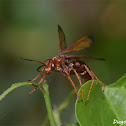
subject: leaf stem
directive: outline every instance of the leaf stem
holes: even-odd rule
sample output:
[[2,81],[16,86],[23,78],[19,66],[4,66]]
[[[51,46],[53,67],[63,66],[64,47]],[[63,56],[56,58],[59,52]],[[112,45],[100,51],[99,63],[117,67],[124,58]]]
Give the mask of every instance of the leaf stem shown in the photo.
[[[74,89],[73,92],[72,90],[66,99],[65,99],[57,109],[53,110],[53,114],[55,119],[56,125],[58,126],[62,124],[61,122],[60,115],[63,110],[68,107],[68,106],[71,102],[71,101],[76,94]],[[41,126],[47,126],[48,122],[48,117],[47,115],[44,122],[43,122]]]
[[48,115],[50,122],[51,126],[56,126],[53,114],[53,112],[50,99],[49,94],[48,87],[47,83],[44,82],[42,85],[44,86],[42,88],[41,86],[39,87],[42,92],[44,96],[46,106],[48,114]]

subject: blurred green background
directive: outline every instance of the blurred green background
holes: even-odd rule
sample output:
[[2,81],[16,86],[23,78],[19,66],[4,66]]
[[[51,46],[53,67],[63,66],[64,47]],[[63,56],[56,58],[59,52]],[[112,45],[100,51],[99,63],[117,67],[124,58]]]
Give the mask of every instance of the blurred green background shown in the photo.
[[[91,35],[95,37],[95,41],[91,48],[81,51],[73,53],[72,54],[88,55],[93,56],[101,57],[106,59],[106,61],[100,61],[83,59],[87,64],[94,72],[102,82],[106,85],[110,84],[114,82],[118,79],[125,74],[126,68],[125,66],[126,62],[126,53],[125,49],[126,45],[126,4],[125,0],[56,0],[0,0],[0,81],[1,79],[0,88],[0,94],[14,83],[26,81],[34,78],[38,73],[36,70],[40,65],[33,62],[23,61],[19,58],[21,57],[38,60],[44,62],[48,59],[54,57],[58,52],[58,39],[57,24],[61,25],[65,33],[68,45],[72,45],[71,44],[85,35]],[[29,97],[28,93],[34,88],[25,86],[27,87],[22,87],[12,92],[5,98],[0,102],[0,125],[3,126],[11,126],[9,125],[18,126],[26,125],[33,126],[39,126],[44,120],[46,114],[46,110],[45,106],[44,99],[40,91],[37,91]],[[72,89],[73,89],[70,83],[65,76],[60,73],[53,72],[53,73],[47,76],[53,108],[56,108],[67,96]],[[74,111],[74,105],[76,98],[75,98],[67,109],[62,112],[62,122],[67,123],[76,122]],[[73,81],[78,85],[78,82],[75,76],[72,76]]]

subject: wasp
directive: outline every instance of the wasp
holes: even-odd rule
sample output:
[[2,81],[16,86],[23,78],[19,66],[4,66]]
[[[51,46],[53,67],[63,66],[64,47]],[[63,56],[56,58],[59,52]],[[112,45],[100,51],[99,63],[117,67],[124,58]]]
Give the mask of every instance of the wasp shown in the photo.
[[[39,64],[43,64],[36,70],[42,69],[39,71],[39,73],[35,78],[30,81],[33,82],[38,79],[38,77],[42,75],[42,77],[38,84],[40,85],[45,79],[47,74],[51,74],[54,71],[63,73],[68,79],[75,90],[77,96],[77,100],[79,100],[79,96],[78,91],[75,85],[70,76],[70,75],[75,74],[79,82],[81,90],[81,98],[83,101],[83,91],[81,79],[83,79],[85,83],[86,82],[90,80],[92,80],[91,86],[90,86],[86,102],[88,102],[92,87],[93,87],[94,81],[95,79],[101,83],[105,90],[105,85],[101,82],[93,72],[84,62],[79,60],[79,58],[86,58],[100,60],[104,60],[106,59],[96,57],[92,57],[80,55],[64,55],[67,53],[77,51],[90,47],[91,44],[93,40],[91,36],[86,36],[82,37],[82,38],[71,45],[72,46],[67,47],[67,45],[65,35],[61,27],[58,24],[58,28],[59,44],[59,53],[51,59],[47,59],[45,62],[45,63],[39,61],[26,59],[21,58],[24,60],[26,60],[41,63]],[[29,93],[31,94],[38,88],[36,87]]]

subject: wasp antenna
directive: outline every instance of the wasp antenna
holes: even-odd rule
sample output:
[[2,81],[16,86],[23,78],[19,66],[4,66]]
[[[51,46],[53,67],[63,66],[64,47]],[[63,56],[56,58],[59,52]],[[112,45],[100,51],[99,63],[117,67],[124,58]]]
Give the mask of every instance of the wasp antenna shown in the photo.
[[25,59],[21,57],[19,58],[22,60],[32,61],[34,60],[29,59]]
[[44,66],[45,65],[42,65],[38,67],[37,70],[39,72],[41,72],[41,70],[39,70],[40,68]]
[[45,67],[45,64],[40,61],[33,60],[29,59],[25,59],[21,57],[19,57],[23,60],[24,60],[36,62],[44,65]]

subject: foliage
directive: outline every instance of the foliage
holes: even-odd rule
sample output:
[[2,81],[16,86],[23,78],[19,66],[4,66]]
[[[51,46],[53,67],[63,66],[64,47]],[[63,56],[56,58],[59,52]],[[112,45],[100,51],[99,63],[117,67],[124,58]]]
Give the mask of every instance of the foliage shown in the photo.
[[[83,101],[76,101],[75,108],[77,120],[78,120],[79,124],[78,123],[72,124],[62,124],[62,126],[104,126],[111,125],[113,124],[113,120],[115,119],[119,121],[125,121],[126,119],[126,98],[125,100],[126,94],[126,75],[124,76],[116,82],[108,86],[106,86],[105,91],[104,93],[102,90],[102,85],[97,81],[95,81],[91,91],[90,97],[88,103],[86,103],[86,100],[89,88],[91,84],[91,81],[89,81],[83,85],[83,89],[84,91],[83,95],[84,99]],[[46,118],[46,120],[48,122],[45,122],[41,125],[44,126],[44,124],[48,124],[49,119],[50,121],[51,126],[60,125],[61,125],[60,115],[61,111],[65,109],[69,104],[70,103],[72,98],[75,94],[76,93],[72,91],[69,96],[65,100],[57,109],[53,110],[52,109],[49,95],[48,86],[46,83],[43,83],[43,86],[40,86],[36,84],[34,84],[30,82],[22,82],[20,83],[16,83],[14,84],[0,95],[0,100],[1,100],[9,93],[15,89],[19,87],[28,85],[37,86],[42,92],[44,96],[47,109],[48,113],[48,115]],[[81,90],[79,90],[79,93],[81,93]],[[115,124],[115,126],[117,125],[119,124]]]
[[88,81],[84,86],[83,84],[84,96],[84,101],[77,101],[76,104],[76,114],[78,121],[79,122],[81,126],[86,126],[84,125],[91,126],[103,126],[112,125],[114,119],[121,121],[125,121],[126,119],[126,81],[126,75],[112,85],[106,86],[105,91],[106,92],[102,92],[102,85],[96,81],[95,82],[91,91],[91,93],[89,101],[87,104],[85,103],[89,87],[90,87],[91,82]]

